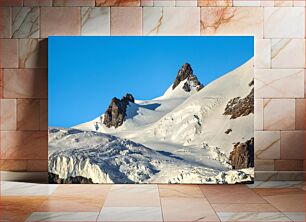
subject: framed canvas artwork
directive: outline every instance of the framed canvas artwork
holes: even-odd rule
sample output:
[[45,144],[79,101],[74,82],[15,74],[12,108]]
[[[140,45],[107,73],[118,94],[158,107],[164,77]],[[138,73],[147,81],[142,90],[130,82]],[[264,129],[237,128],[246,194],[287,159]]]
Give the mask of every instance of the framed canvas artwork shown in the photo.
[[251,183],[254,179],[254,72],[253,68],[254,38],[250,36],[205,37],[201,36],[186,37],[75,37],[53,36],[49,37],[48,74],[48,125],[48,167],[49,183],[114,183],[118,184],[141,183],[218,184]]

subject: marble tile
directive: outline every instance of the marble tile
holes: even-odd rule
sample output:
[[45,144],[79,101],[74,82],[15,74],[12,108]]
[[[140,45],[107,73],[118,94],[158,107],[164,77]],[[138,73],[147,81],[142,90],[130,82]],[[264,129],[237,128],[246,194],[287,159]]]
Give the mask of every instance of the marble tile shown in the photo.
[[25,220],[28,221],[96,221],[96,220],[98,216],[99,212],[34,212]]
[[233,4],[233,0],[198,0],[198,6],[205,7],[211,7],[218,6],[223,7],[232,6]]
[[30,172],[48,172],[48,160],[46,159],[44,160],[27,160],[27,171]]
[[[201,189],[208,201],[213,204],[222,203],[226,204],[231,203],[231,204],[238,203],[242,204],[243,203],[249,203],[247,204],[254,203],[266,203],[260,196],[246,186],[244,185],[211,185],[209,186],[200,186]],[[247,196],[249,198],[244,198]]]
[[305,132],[303,131],[282,131],[281,134],[281,159],[304,159],[305,140]]
[[[306,98],[306,68],[304,71],[304,98]],[[306,58],[305,57],[305,59],[306,59]]]
[[10,38],[11,36],[11,8],[9,7],[1,7],[0,10],[0,38]]
[[155,221],[163,221],[162,216],[161,208],[159,207],[103,207],[101,211],[97,221],[132,221],[134,222],[139,221],[143,222],[148,221],[152,222]]
[[176,6],[189,7],[196,7],[197,5],[197,0],[176,0]]
[[[285,195],[288,196],[300,194],[303,194],[304,192],[301,188],[285,187],[287,188],[281,187],[278,187],[274,188],[255,188],[254,191],[266,199],[266,197],[270,197],[281,196]],[[286,184],[289,181],[285,181]],[[272,181],[273,183],[277,181]],[[300,180],[299,182],[301,182]]]
[[0,69],[0,99],[4,98],[3,97],[3,69]]
[[166,198],[161,198],[161,202],[163,214],[164,221],[177,221],[175,222],[182,221],[219,221],[219,220],[213,209],[207,200],[203,198],[191,198],[169,197],[164,197]]
[[0,3],[0,7],[15,6],[22,6],[23,4],[23,0],[1,0]]
[[233,0],[233,6],[236,7],[242,6],[247,7],[247,6],[249,7],[254,6],[259,7],[261,3],[261,1],[259,0]]
[[111,31],[111,35],[141,35],[142,33],[142,8],[140,7],[112,7],[111,10],[111,23],[110,27]]
[[298,7],[305,7],[306,6],[306,2],[303,0],[293,0],[293,6]]
[[40,120],[39,126],[40,124],[40,130],[48,130],[48,100],[44,99],[45,100],[40,100],[40,112],[39,116]]
[[280,132],[278,131],[255,131],[255,135],[254,133],[255,139],[254,147],[255,157],[257,159],[280,159]]
[[253,35],[257,38],[262,38],[263,34],[263,8],[257,7],[201,7],[201,35]]
[[255,99],[254,102],[254,129],[257,130],[263,130],[263,99]]
[[85,36],[88,35],[100,36],[105,35],[110,35],[110,8],[108,7],[82,7],[81,10],[81,35]]
[[301,221],[305,221],[305,212],[283,212],[283,214],[284,214],[290,219],[295,222]]
[[[304,98],[304,69],[255,69],[255,97],[258,98]],[[294,87],[288,87],[290,86],[296,86]]]
[[124,7],[131,6],[140,6],[140,0],[96,0],[96,6],[118,6],[116,7],[120,6]]
[[218,213],[218,215],[222,222],[223,221],[269,221],[275,221],[277,222],[284,221],[288,222],[291,221],[290,219],[283,214],[279,212],[241,212],[237,213],[233,212],[221,212],[223,213]]
[[256,39],[254,42],[254,67],[257,68],[271,68],[271,40],[269,39]]
[[305,118],[305,108],[306,100],[304,99],[296,99],[295,102],[295,129],[298,130],[304,130],[305,128],[305,123],[306,125]]
[[248,184],[247,186],[251,188],[299,188],[301,189],[303,187],[304,183],[303,181],[255,181],[254,184]]
[[7,98],[47,98],[48,90],[47,73],[47,69],[5,69],[4,72],[4,97]]
[[158,189],[157,185],[113,185],[105,200],[104,207],[159,207],[160,205],[160,201]]
[[52,6],[52,0],[23,0],[24,6]]
[[0,171],[1,179],[1,180],[6,181],[16,181],[14,182],[26,181],[29,183],[35,183],[44,184],[48,183],[48,173],[46,172],[28,172],[22,171],[24,172],[3,171]]
[[37,99],[17,99],[17,130],[39,130],[39,123],[40,105],[40,101]]
[[14,39],[0,39],[0,68],[18,68],[18,40]]
[[7,159],[47,159],[48,139],[47,131],[1,131],[1,138],[5,138],[5,140],[1,140],[1,154],[2,158]]
[[305,208],[305,202],[304,198],[305,196],[305,192],[300,189],[284,188],[279,189],[277,188],[273,188],[271,189],[258,189],[256,192],[258,193],[267,201],[272,205],[282,212],[304,212]]
[[255,167],[255,171],[273,171],[274,169],[274,162],[273,158],[272,160],[259,160],[255,158],[255,164],[254,162]]
[[293,99],[264,99],[264,130],[286,130],[295,129],[295,100]]
[[264,38],[304,38],[305,26],[305,9],[298,7],[265,7],[264,10]]
[[212,206],[217,213],[222,212],[277,212],[278,210],[270,204],[266,203],[261,203],[263,204],[212,204]]
[[175,4],[176,0],[153,0],[153,3],[154,7],[171,7],[175,6]]
[[0,102],[0,112],[1,116],[0,127],[1,130],[16,130],[16,122],[17,118],[16,107],[16,100],[14,99],[1,99]]
[[274,0],[261,0],[261,6],[268,7],[273,7],[274,5]]
[[47,68],[48,58],[48,44],[46,39],[42,40],[36,39],[19,39],[19,68]]
[[[194,7],[144,7],[143,10],[143,35],[200,35],[200,8]],[[188,16],[192,14],[194,16]]]
[[12,10],[12,37],[15,38],[38,38],[39,36],[39,19],[40,21],[39,12],[40,14],[39,9],[38,7],[14,7]]
[[168,197],[176,197],[195,198],[204,198],[204,196],[199,187],[197,186],[199,185],[176,185],[173,184],[169,185],[158,185],[159,190],[159,194],[161,198]]
[[[41,10],[41,38],[47,38],[48,36],[59,35],[80,35],[80,8],[76,7],[42,7]],[[65,21],[64,23],[61,21]],[[62,25],[57,25],[60,24]]]
[[304,179],[304,173],[300,171],[255,171],[255,180],[264,181],[303,181]]
[[1,171],[10,171],[19,172],[26,171],[27,169],[27,161],[25,160],[13,160],[3,159],[1,160],[0,161],[0,167]]
[[143,7],[149,6],[153,6],[153,4],[154,0],[141,0],[140,2],[141,6],[145,6]]
[[65,184],[63,185],[58,185],[58,187],[52,195],[52,197],[86,197],[92,199],[105,199],[107,194],[108,194],[112,185],[104,184],[98,184],[100,185],[92,184]]
[[53,6],[95,6],[95,0],[53,0]]
[[304,169],[304,164],[303,160],[275,160],[275,170],[278,171],[303,171]]
[[47,196],[52,194],[57,187],[59,185],[55,184],[39,184],[31,183],[17,182],[5,181],[1,181],[1,198],[4,196],[31,196],[31,198],[38,196]]
[[[305,40],[303,39],[272,39],[272,67],[275,68],[304,68],[305,66]],[[289,58],[294,58],[295,59],[291,59]]]
[[34,211],[35,211],[46,197],[26,197],[22,196],[18,197],[11,197],[1,196],[0,203],[0,212],[1,210],[0,219],[2,221],[25,221],[26,218]]
[[103,198],[97,198],[93,199],[89,197],[83,196],[65,196],[61,197],[52,195],[51,197],[44,201],[37,211],[40,212],[99,212],[103,206],[104,200]]
[[277,7],[288,7],[293,6],[293,0],[274,0],[274,6]]

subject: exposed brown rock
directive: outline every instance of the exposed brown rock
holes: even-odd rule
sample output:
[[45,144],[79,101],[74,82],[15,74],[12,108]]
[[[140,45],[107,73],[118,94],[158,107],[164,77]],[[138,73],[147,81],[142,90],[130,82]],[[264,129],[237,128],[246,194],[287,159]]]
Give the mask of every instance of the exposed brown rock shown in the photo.
[[51,184],[93,184],[93,183],[92,179],[83,177],[81,176],[71,177],[65,178],[67,179],[58,178],[60,177],[56,174],[50,173],[49,171],[48,176],[48,182]]
[[252,113],[254,113],[254,87],[249,94],[249,95],[244,98],[236,97],[230,100],[227,104],[224,112],[223,115],[230,115],[232,120],[242,116],[246,116]]
[[105,125],[109,128],[113,126],[116,128],[122,125],[125,119],[126,115],[126,110],[127,106],[129,103],[130,102],[134,103],[134,98],[131,94],[127,93],[122,99],[119,99],[115,97],[112,100],[108,108],[104,114],[103,124]]
[[252,137],[251,139],[241,143],[239,142],[235,144],[234,145],[233,150],[231,151],[229,159],[233,169],[241,169],[245,168],[254,167],[254,138]]
[[230,134],[232,131],[232,129],[228,129],[224,132],[227,134]]
[[190,64],[189,63],[185,63],[179,71],[177,76],[173,84],[172,89],[175,89],[180,83],[186,79],[188,79],[187,80],[183,86],[183,88],[186,92],[190,92],[192,87],[195,87],[197,91],[201,90],[204,86],[202,85],[194,74]]

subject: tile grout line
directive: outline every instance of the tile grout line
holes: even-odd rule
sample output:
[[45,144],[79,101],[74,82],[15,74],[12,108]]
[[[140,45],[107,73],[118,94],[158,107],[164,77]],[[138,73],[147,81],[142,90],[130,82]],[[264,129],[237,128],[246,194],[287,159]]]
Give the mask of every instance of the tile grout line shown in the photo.
[[110,192],[113,185],[112,184],[107,192],[106,196],[105,194],[105,199],[98,214],[96,220],[97,222],[99,218],[102,210],[103,208],[108,195],[109,195],[109,191]]
[[164,222],[164,218],[162,206],[161,200],[160,189],[159,184],[155,185],[157,186],[158,192],[159,197],[160,207],[161,212],[162,220]]
[[[266,201],[266,203],[270,204],[270,205],[276,209],[277,211],[278,212],[285,217],[291,221],[292,221],[289,217],[284,214],[279,208],[275,206],[270,202],[263,197],[263,196],[259,194],[255,191],[254,192],[258,195],[262,198],[262,199]],[[269,189],[268,187],[267,189]]]
[[218,214],[214,208],[209,200],[206,196],[204,192],[202,190],[199,185],[197,185],[201,192],[203,196],[208,202],[211,207],[215,213],[215,214],[219,220],[221,222],[222,222],[222,221]]

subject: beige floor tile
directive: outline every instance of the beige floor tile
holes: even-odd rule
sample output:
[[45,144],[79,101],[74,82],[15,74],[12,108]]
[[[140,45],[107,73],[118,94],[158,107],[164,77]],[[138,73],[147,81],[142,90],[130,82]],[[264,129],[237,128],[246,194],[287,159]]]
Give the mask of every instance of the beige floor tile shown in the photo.
[[273,206],[279,210],[283,212],[304,212],[305,210],[305,191],[295,188],[284,188],[282,189],[276,188],[272,189],[255,189],[255,191],[259,194],[268,202]]
[[111,185],[97,184],[65,184],[61,185],[58,185],[58,187],[55,191],[52,196],[55,197],[63,197],[68,196],[77,197],[77,196],[90,198],[99,199],[105,199],[106,195],[107,195],[111,187]]
[[158,185],[159,189],[159,193],[161,198],[166,197],[176,197],[195,198],[204,198],[204,196],[200,189],[198,185]]
[[171,197],[167,197],[165,198],[161,198],[162,209],[164,221],[185,221],[183,222],[190,221],[219,221],[218,217],[209,203],[205,198],[191,198]]
[[98,221],[119,221],[134,222],[139,221],[143,222],[148,221],[152,222],[155,221],[163,221],[162,216],[161,208],[159,207],[104,207],[101,211],[99,217],[98,216]]
[[216,212],[277,212],[278,210],[270,204],[266,203],[258,204],[247,204],[243,203],[245,204],[212,204],[212,206]]
[[222,222],[223,221],[234,221],[232,222],[242,221],[253,222],[260,221],[269,222],[267,221],[283,222],[287,222],[291,221],[288,217],[283,214],[279,212],[241,212],[237,213],[233,212],[224,212],[222,213],[218,213],[218,215]]
[[211,203],[266,203],[266,201],[251,189],[250,189],[245,185],[211,185],[209,186],[200,186],[201,189],[205,196],[209,201]]
[[0,201],[0,221],[23,221],[33,212],[37,210],[44,200],[48,199],[47,198],[46,196],[26,196],[28,197],[22,196],[17,196],[11,197],[13,196],[7,197],[1,196]]
[[96,212],[100,211],[102,207],[104,202],[103,198],[94,199],[90,197],[70,196],[60,197],[56,196],[52,196],[43,202],[41,206],[37,211],[40,212]]
[[105,202],[104,207],[159,207],[160,205],[160,201],[159,196],[158,189],[157,185],[143,185],[137,184],[139,185],[113,185],[106,198]]

